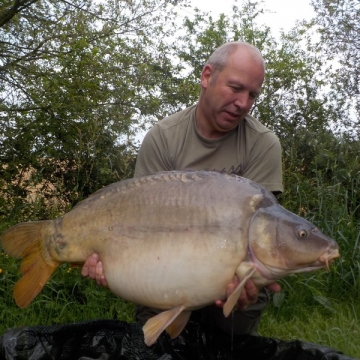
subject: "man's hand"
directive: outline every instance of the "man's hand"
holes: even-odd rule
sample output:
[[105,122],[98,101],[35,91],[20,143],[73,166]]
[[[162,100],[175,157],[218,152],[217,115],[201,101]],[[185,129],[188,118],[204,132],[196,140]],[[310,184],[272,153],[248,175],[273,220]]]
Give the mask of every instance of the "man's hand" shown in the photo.
[[[256,286],[252,279],[249,279],[245,284],[244,288],[242,291],[237,304],[237,309],[246,309],[249,305],[257,302],[259,290]],[[229,297],[239,283],[239,278],[235,275],[231,283],[227,287],[227,298]],[[281,288],[278,283],[274,282],[266,286],[266,288],[273,292],[280,292]],[[226,301],[216,300],[215,305],[219,307],[223,307]]]
[[106,287],[108,287],[107,281],[104,273],[102,263],[98,255],[98,254],[95,253],[93,254],[87,258],[82,268],[81,274],[86,277],[88,276],[92,279],[96,280],[96,284]]

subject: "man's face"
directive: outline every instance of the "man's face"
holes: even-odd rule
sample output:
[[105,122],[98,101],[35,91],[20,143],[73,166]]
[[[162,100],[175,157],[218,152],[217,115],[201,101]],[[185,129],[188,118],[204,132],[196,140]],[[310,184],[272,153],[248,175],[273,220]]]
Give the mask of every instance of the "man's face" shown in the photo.
[[214,136],[207,134],[202,135],[209,137],[218,137],[235,128],[245,117],[254,103],[260,92],[264,77],[264,67],[259,57],[242,51],[236,51],[229,59],[226,66],[220,71],[215,71],[212,66],[206,65],[203,70],[201,79],[202,91],[201,99],[200,103],[202,108],[201,112],[204,116],[198,120],[203,123],[205,120],[207,129],[212,131]]

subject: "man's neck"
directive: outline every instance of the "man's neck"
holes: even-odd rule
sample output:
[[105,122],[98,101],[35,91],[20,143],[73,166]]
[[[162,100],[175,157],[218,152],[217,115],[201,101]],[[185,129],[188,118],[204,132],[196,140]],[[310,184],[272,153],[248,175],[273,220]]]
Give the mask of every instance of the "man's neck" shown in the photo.
[[206,121],[204,121],[205,117],[204,116],[199,109],[199,105],[196,109],[195,114],[195,122],[196,128],[199,134],[203,137],[209,139],[217,139],[222,137],[227,134],[226,133],[218,131],[212,128],[209,125]]

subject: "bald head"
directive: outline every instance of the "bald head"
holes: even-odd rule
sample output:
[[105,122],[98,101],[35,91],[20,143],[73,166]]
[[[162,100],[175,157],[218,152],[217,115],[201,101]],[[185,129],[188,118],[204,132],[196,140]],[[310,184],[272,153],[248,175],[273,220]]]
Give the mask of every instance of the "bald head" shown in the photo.
[[231,42],[223,45],[215,50],[202,70],[200,82],[201,86],[201,91],[196,112],[196,121],[197,129],[202,136],[206,138],[218,138],[237,127],[240,122],[244,120],[250,109],[253,105],[261,90],[265,74],[265,63],[258,49],[250,44],[242,42]]
[[229,59],[232,55],[236,53],[240,53],[245,57],[249,58],[253,61],[260,64],[263,68],[265,74],[265,62],[259,50],[254,46],[248,43],[244,42],[234,41],[236,42],[229,42],[224,44],[215,50],[208,60],[207,64],[211,65],[215,71],[222,71],[227,64]]

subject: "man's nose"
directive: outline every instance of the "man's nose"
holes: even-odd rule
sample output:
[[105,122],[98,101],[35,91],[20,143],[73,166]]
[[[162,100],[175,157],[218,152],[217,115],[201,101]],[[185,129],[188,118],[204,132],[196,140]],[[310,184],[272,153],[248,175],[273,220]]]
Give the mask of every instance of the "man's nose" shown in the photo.
[[243,109],[244,108],[251,106],[251,99],[249,93],[245,92],[241,92],[236,95],[236,98],[234,102],[235,106]]

